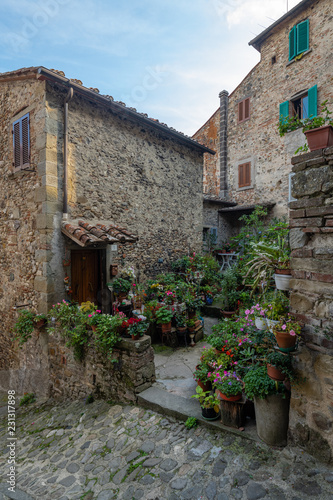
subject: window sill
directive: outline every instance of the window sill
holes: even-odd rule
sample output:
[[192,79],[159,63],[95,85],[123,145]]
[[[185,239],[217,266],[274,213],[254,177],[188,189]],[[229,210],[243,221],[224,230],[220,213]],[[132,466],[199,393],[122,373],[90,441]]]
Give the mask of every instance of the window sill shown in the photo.
[[243,191],[247,190],[254,189],[254,186],[252,185],[250,186],[246,186],[239,188],[241,187],[237,187],[236,191],[239,192],[239,191]]
[[295,62],[297,62],[304,58],[303,57],[312,52],[312,51],[311,47],[310,49],[301,54],[288,62],[286,65],[286,68]]

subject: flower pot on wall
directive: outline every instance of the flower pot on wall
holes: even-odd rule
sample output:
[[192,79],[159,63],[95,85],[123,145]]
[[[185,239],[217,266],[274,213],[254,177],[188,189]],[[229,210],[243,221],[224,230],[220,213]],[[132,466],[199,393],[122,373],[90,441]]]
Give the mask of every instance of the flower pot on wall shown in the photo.
[[285,380],[285,374],[279,369],[272,365],[268,363],[267,364],[267,375],[273,380],[277,381],[281,381]]
[[266,321],[268,329],[271,333],[273,333],[273,329],[275,325],[279,323],[278,321],[274,320],[273,320],[266,318]]
[[330,125],[326,125],[315,129],[311,129],[304,132],[306,136],[308,144],[310,151],[313,151],[329,147],[333,145],[333,127]]
[[282,290],[289,290],[290,288],[290,281],[292,277],[291,274],[279,274],[275,273],[274,276],[275,284],[277,289]]
[[283,351],[284,352],[288,352],[292,351],[296,349],[297,335],[290,335],[287,331],[287,333],[280,331],[274,331],[274,332],[279,349]]
[[259,317],[255,317],[255,325],[257,329],[262,330],[267,330],[267,323],[266,318]]
[[242,400],[242,392],[239,393],[235,395],[229,396],[228,396],[224,394],[220,391],[218,391],[218,394],[221,399],[227,401],[232,402],[239,401],[241,398]]

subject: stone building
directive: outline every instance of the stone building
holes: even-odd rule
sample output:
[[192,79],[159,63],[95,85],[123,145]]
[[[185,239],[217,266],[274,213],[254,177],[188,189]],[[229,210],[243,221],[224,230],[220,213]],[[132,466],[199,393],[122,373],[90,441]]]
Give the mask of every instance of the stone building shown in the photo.
[[166,269],[171,261],[188,252],[200,250],[202,245],[202,175],[203,153],[210,150],[190,138],[108,96],[100,95],[98,89],[87,89],[80,81],[66,78],[63,72],[34,67],[0,74],[0,128],[1,204],[0,209],[1,245],[0,268],[2,277],[0,286],[1,324],[1,369],[18,362],[11,358],[8,333],[21,307],[46,312],[56,300],[69,297],[66,290],[78,301],[92,300],[99,303],[106,312],[110,309],[110,293],[107,286],[116,268],[133,265],[139,278],[153,275]]
[[287,215],[289,202],[292,198],[290,189],[291,167],[290,161],[296,150],[306,142],[304,135],[300,129],[287,133],[282,139],[279,135],[278,124],[280,115],[298,116],[302,118],[320,113],[321,103],[326,100],[331,104],[333,96],[332,75],[333,57],[331,48],[333,44],[333,24],[330,0],[303,0],[249,43],[253,47],[260,52],[261,60],[229,95],[227,91],[220,92],[220,106],[214,114],[192,137],[216,151],[216,156],[205,155],[204,170],[204,198],[217,198],[218,204],[204,202],[204,226],[211,228],[214,223],[220,240],[226,239],[237,227],[238,217],[258,204],[266,205],[270,209],[270,215],[278,216]]

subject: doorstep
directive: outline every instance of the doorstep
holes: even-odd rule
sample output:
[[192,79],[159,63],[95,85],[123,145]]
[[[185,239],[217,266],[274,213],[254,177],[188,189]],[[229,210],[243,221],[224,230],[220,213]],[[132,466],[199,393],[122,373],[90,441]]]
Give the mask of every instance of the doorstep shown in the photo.
[[188,417],[195,417],[200,423],[213,430],[227,431],[246,438],[256,442],[260,442],[258,435],[257,437],[255,422],[250,419],[244,428],[244,431],[223,425],[220,420],[212,421],[208,421],[202,418],[200,405],[195,399],[188,399],[183,397],[166,391],[158,387],[153,386],[138,394],[138,404],[146,408],[156,411],[165,415],[169,415],[183,421],[186,421]]

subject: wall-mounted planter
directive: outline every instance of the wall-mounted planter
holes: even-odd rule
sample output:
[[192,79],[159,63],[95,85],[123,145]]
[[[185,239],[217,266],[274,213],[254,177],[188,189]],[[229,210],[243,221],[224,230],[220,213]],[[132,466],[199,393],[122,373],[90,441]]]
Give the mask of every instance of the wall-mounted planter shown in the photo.
[[308,144],[310,151],[313,151],[329,147],[333,145],[333,127],[330,125],[326,125],[315,129],[313,129],[303,132],[306,136]]
[[275,285],[277,289],[281,290],[285,290],[285,291],[290,289],[290,281],[292,277],[292,275],[290,274],[274,274]]

